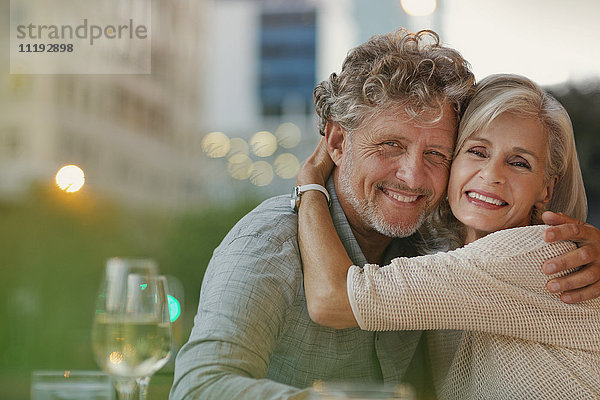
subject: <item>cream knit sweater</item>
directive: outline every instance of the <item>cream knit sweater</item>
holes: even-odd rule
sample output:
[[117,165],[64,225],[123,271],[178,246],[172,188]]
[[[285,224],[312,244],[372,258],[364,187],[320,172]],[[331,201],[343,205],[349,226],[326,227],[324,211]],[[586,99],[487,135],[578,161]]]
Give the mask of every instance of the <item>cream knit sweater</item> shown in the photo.
[[496,232],[455,251],[412,258],[396,258],[387,266],[367,265],[363,268],[353,266],[348,273],[348,294],[354,314],[361,328],[367,330],[432,330],[428,335],[437,393],[441,399],[600,399],[600,298],[571,306],[566,304],[544,287],[548,279],[540,269],[544,261],[573,249],[575,245],[570,242],[547,243],[541,238],[546,226],[530,226]]

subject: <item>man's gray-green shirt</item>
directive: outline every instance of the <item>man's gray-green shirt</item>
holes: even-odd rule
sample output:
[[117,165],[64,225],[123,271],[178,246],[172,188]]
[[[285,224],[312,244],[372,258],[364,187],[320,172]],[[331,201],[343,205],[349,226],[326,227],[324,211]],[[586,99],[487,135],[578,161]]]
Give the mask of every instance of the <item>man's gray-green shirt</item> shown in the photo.
[[[318,325],[311,321],[307,309],[303,283],[302,267],[297,238],[297,215],[291,211],[289,196],[279,196],[267,200],[239,221],[215,250],[206,272],[201,290],[198,310],[189,340],[181,349],[176,359],[174,383],[170,395],[170,400],[189,399],[275,399],[302,398],[307,394],[300,389],[310,387],[315,380],[331,381],[374,382],[401,383],[421,336],[421,331],[373,333],[356,328],[337,330]],[[364,265],[366,260],[356,241],[336,196],[331,179],[327,186],[332,198],[331,213],[337,232],[355,265]],[[396,247],[387,251],[393,256],[403,255],[400,248]]]

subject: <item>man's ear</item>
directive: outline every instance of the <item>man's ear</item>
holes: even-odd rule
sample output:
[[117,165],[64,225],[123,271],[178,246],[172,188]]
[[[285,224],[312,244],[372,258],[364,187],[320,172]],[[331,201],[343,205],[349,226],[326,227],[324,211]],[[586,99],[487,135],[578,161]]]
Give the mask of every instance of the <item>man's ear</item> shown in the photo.
[[331,158],[336,165],[339,166],[344,152],[344,148],[346,140],[346,136],[347,132],[341,126],[338,122],[328,121],[325,128],[325,137],[327,149]]

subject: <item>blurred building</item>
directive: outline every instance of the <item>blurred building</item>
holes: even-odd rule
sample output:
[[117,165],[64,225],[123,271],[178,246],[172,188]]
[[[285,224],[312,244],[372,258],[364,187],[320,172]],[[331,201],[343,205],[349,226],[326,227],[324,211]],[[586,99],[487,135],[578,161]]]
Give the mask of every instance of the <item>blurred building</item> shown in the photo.
[[[232,1],[215,0],[207,2],[207,11],[211,16],[205,31],[206,53],[203,119],[206,134],[222,133],[213,140],[207,138],[203,144],[207,155],[215,158],[209,163],[215,174],[215,182],[221,182],[221,186],[211,188],[216,197],[225,199],[251,195],[262,197],[290,191],[300,163],[317,141],[312,94],[316,80],[318,35],[318,2],[297,0],[279,1]],[[212,152],[215,147],[226,149],[221,152]]]
[[[207,174],[200,148],[201,122],[199,114],[203,99],[200,94],[203,45],[200,29],[206,16],[203,2],[154,1],[152,5],[151,50],[151,74],[129,75],[116,74],[96,75],[5,75],[0,88],[0,196],[17,196],[36,181],[51,182],[61,165],[76,164],[86,173],[86,189],[95,194],[110,197],[131,205],[146,207],[194,207],[206,200],[205,185]],[[130,19],[129,10],[148,2],[137,0],[123,0],[118,10],[105,10],[125,20]],[[8,49],[8,35],[2,35],[2,49]],[[8,15],[8,2],[1,2],[2,14]],[[70,9],[61,11],[87,15],[85,10]],[[35,14],[43,15],[48,10],[36,9]],[[123,62],[117,58],[108,62]]]
[[206,132],[212,135],[205,143],[205,153],[215,158],[211,163],[217,181],[228,182],[216,190],[220,199],[237,198],[253,193],[261,197],[289,192],[300,164],[311,152],[319,138],[312,94],[315,85],[335,71],[339,71],[348,50],[377,33],[385,33],[400,27],[406,27],[410,19],[403,11],[399,0],[379,0],[375,3],[366,0],[213,0],[206,3],[206,10],[211,16],[202,36],[206,41],[206,62],[204,72],[204,105],[202,117]]
[[[18,195],[34,181],[50,182],[62,164],[77,164],[86,174],[86,189],[137,206],[179,208],[195,208],[214,203],[232,202],[248,197],[262,198],[290,191],[301,162],[309,155],[318,139],[312,94],[315,84],[339,69],[348,50],[377,33],[388,32],[399,27],[416,28],[419,22],[403,11],[399,0],[378,0],[376,4],[368,0],[208,0],[189,2],[152,0],[151,55],[152,73],[147,75],[6,75],[1,85],[0,138],[0,196]],[[126,17],[129,10],[148,0],[124,0],[117,11]],[[2,35],[3,49],[8,47],[8,35]],[[35,10],[43,16],[47,10]]]

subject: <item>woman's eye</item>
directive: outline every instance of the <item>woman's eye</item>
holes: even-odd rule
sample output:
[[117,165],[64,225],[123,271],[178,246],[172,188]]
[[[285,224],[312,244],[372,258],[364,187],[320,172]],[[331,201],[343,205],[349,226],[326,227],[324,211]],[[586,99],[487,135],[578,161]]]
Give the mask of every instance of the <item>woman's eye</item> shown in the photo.
[[485,148],[481,147],[475,147],[468,149],[467,152],[479,157],[486,157],[487,155]]
[[523,160],[514,160],[516,161],[512,161],[510,164],[517,167],[526,169],[530,170],[531,168],[530,164],[527,161]]

